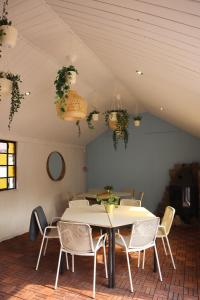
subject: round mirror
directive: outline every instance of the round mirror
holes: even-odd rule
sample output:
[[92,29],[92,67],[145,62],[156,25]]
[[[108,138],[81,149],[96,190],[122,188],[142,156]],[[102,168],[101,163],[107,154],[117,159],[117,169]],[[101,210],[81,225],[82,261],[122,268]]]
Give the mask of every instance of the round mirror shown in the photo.
[[65,173],[65,162],[61,154],[60,153],[55,151],[55,152],[50,153],[49,157],[48,155],[47,166],[47,171],[50,178],[55,181],[61,180],[64,177]]

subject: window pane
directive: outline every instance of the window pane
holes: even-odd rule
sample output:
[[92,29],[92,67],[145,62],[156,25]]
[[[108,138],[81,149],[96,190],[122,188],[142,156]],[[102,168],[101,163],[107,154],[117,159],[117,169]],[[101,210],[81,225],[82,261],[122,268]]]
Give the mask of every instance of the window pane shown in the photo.
[[14,174],[15,169],[14,166],[8,166],[8,177],[14,177],[15,173]]
[[7,153],[7,143],[1,142],[0,143],[0,153]]
[[8,188],[11,189],[15,187],[15,178],[8,178]]
[[0,154],[0,165],[6,165],[7,163],[7,154]]
[[8,165],[14,165],[15,163],[15,156],[13,154],[9,154],[8,157]]
[[8,153],[15,153],[15,144],[14,143],[10,143],[9,141],[8,146]]
[[6,189],[7,187],[7,178],[0,178],[0,189]]
[[0,178],[5,177],[7,177],[7,167],[1,166],[0,167]]

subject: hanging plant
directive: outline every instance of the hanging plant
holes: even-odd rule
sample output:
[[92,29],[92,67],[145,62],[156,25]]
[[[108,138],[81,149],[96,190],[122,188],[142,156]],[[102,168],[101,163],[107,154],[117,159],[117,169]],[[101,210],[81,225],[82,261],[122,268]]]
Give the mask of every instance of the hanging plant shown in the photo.
[[137,115],[133,118],[134,126],[138,127],[139,126],[140,126],[142,118],[142,116],[141,115]]
[[[24,94],[21,94],[19,88],[19,82],[22,82],[20,78],[20,75],[17,74],[15,75],[11,73],[0,72],[0,79],[6,79],[10,81],[11,81],[12,85],[11,86],[11,103],[9,117],[9,121],[8,128],[10,129],[11,124],[15,113],[17,112],[21,105],[21,100],[24,99]],[[1,87],[0,85],[0,92],[3,88],[2,85]],[[0,96],[0,100],[1,102],[1,98]],[[1,95],[1,91],[0,93]]]
[[78,129],[78,135],[80,138],[81,133],[80,120],[77,120],[76,123],[76,125]]
[[95,128],[93,124],[92,125],[92,121],[98,121],[99,113],[99,111],[95,110],[93,110],[93,111],[88,114],[90,115],[88,115],[86,120],[89,128],[92,129],[94,129]]
[[[8,11],[7,13],[8,0],[4,0],[3,4],[3,8],[2,15],[0,18],[0,47],[4,45],[12,48],[15,47],[17,38],[17,31],[15,27],[11,25],[13,24],[12,23],[9,19],[8,21]],[[1,49],[0,51],[0,58],[1,56]]]
[[[112,139],[113,137],[113,144],[116,151],[119,140],[123,140],[124,141],[125,149],[126,149],[128,142],[128,129],[129,116],[127,110],[109,110],[104,113],[105,118],[105,122],[108,127],[110,127],[111,126],[113,130],[113,134]],[[111,121],[114,123],[110,123],[110,116],[110,115],[115,112],[117,113],[117,121]]]
[[56,88],[56,93],[57,101],[62,101],[62,100],[65,94],[66,96],[70,88],[71,83],[72,73],[73,72],[76,74],[78,74],[78,72],[76,68],[74,66],[70,65],[71,66],[65,67],[65,66],[60,69],[57,73],[57,76],[55,82],[54,80],[54,84]]

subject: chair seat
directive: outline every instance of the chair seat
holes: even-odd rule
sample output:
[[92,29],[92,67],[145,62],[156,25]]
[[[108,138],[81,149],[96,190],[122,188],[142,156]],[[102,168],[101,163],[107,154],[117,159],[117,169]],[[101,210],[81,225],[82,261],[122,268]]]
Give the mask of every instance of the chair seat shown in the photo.
[[164,229],[164,227],[163,226],[159,226],[158,229],[157,234],[157,238],[160,238],[166,235]]
[[52,228],[48,230],[47,234],[46,234],[48,238],[59,238],[57,227],[53,228]]

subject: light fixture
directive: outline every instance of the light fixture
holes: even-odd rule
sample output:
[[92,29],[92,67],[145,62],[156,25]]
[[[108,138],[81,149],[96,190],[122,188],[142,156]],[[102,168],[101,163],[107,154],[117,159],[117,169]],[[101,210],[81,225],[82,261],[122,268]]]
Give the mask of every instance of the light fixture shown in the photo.
[[139,70],[136,70],[137,75],[143,75],[143,72]]
[[27,96],[28,96],[32,93],[30,91],[26,91],[25,94]]

